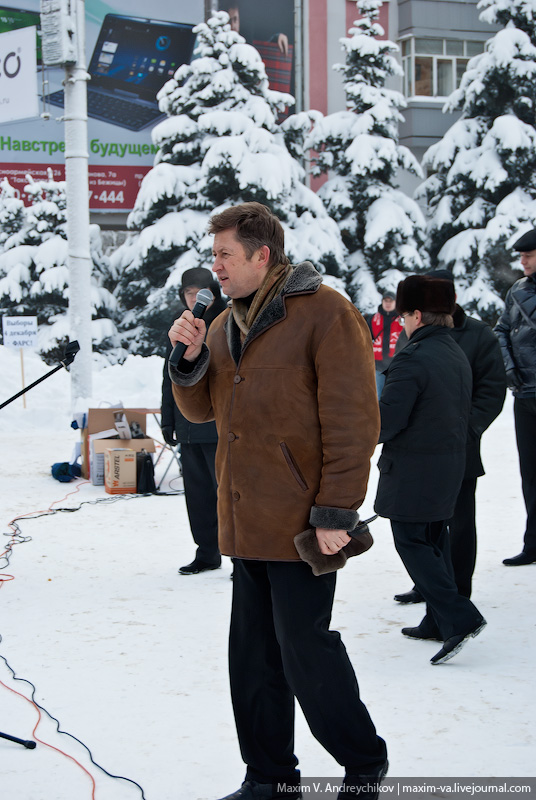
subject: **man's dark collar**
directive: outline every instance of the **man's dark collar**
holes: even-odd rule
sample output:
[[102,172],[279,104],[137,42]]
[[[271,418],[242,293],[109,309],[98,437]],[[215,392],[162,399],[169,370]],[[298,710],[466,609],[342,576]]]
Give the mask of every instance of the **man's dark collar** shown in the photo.
[[408,340],[411,342],[416,338],[422,338],[428,335],[430,335],[439,331],[447,331],[451,330],[446,326],[438,325],[424,325],[415,329]]

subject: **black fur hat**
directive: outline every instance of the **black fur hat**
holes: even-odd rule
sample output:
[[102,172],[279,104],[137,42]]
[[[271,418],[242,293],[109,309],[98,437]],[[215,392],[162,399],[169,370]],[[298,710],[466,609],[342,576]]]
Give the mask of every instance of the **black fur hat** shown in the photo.
[[432,270],[426,274],[430,277],[437,278],[442,278],[450,281],[454,283],[454,276],[452,271],[447,269],[438,269],[436,270]]
[[189,287],[194,286],[200,289],[205,288],[209,288],[217,300],[221,295],[220,286],[213,274],[209,269],[200,267],[194,267],[185,271],[182,276],[181,286],[179,288],[179,296],[182,303],[186,306],[184,294],[184,290]]
[[453,315],[455,308],[455,292],[453,283],[449,280],[422,275],[412,275],[399,283],[397,291],[396,306],[398,313],[402,314],[415,311],[449,314]]

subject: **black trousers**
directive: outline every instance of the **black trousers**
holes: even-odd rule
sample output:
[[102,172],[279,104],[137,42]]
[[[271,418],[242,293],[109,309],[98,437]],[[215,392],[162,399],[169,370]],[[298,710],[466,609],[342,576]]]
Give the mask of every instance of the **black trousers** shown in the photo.
[[394,537],[395,546],[408,572],[427,603],[426,615],[421,623],[422,629],[430,635],[436,634],[444,641],[452,636],[468,633],[482,620],[482,615],[469,599],[459,594],[455,581],[450,555],[447,526],[444,521],[434,522],[401,522],[392,520],[391,525]]
[[378,736],[367,710],[360,698],[356,676],[338,632],[329,630],[336,581],[334,573],[315,577],[308,565],[302,562],[270,562],[235,559],[229,653],[231,694],[242,757],[247,766],[246,777],[265,783],[296,777],[298,761],[294,753],[294,697],[298,700],[314,736],[348,773],[365,774],[378,768],[386,759],[386,743]]
[[210,564],[221,564],[221,558],[218,546],[217,491],[217,485],[215,473],[215,455],[217,443],[181,443],[181,459],[186,503],[188,516],[193,538],[197,546],[196,558]]
[[460,595],[470,598],[472,589],[472,579],[476,563],[477,543],[475,512],[475,498],[477,478],[465,478],[462,483],[457,499],[453,517],[447,523],[449,529],[451,557],[455,581]]
[[516,436],[519,459],[523,493],[527,514],[523,551],[532,557],[536,557],[536,398],[516,398],[514,402],[514,412]]

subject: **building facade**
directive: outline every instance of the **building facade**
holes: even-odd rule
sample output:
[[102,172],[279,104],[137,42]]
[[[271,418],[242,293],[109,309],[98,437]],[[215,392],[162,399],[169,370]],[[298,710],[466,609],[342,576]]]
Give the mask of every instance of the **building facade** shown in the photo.
[[[480,20],[476,0],[385,0],[380,10],[380,22],[387,38],[397,43],[400,48],[400,58],[405,74],[403,80],[397,80],[395,87],[404,93],[408,104],[404,114],[405,120],[400,127],[400,142],[411,149],[419,159],[428,147],[442,137],[455,120],[457,115],[443,113],[442,109],[446,99],[457,86],[470,58],[483,51],[486,42],[496,30]],[[332,65],[341,60],[342,55],[339,39],[346,35],[357,15],[355,0],[304,0],[304,46],[307,69],[304,77],[303,102],[307,108],[317,108],[327,114],[345,107],[345,101],[340,74],[332,69]]]

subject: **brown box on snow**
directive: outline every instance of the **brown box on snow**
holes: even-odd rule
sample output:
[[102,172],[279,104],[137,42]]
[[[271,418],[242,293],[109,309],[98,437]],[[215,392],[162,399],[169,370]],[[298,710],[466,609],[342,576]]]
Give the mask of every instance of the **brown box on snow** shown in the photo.
[[[95,455],[103,456],[106,449],[113,446],[115,442],[124,446],[128,443],[128,447],[137,451],[144,449],[150,452],[155,452],[154,440],[150,438],[136,439],[113,439],[107,438],[99,439],[98,434],[104,431],[112,431],[115,427],[115,415],[119,412],[125,415],[128,423],[137,422],[144,433],[146,432],[146,412],[125,408],[107,408],[92,408],[88,410],[87,425],[82,431],[82,477],[88,479],[90,475],[90,452],[89,447],[90,439],[93,435],[93,450]],[[100,483],[104,482],[101,477]]]
[[104,483],[106,492],[112,494],[126,494],[135,493],[137,484],[136,479],[136,451],[129,448],[112,448],[108,447],[104,454]]

